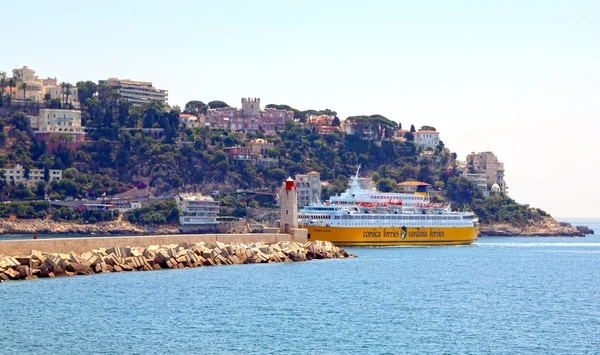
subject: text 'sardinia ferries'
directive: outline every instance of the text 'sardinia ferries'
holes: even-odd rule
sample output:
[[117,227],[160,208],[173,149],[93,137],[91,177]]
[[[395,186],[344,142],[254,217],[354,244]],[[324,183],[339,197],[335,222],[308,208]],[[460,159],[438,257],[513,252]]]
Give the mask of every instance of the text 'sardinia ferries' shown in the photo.
[[350,187],[343,193],[330,199],[323,204],[305,206],[299,213],[299,226],[308,230],[309,240],[330,241],[337,245],[354,246],[431,245],[456,245],[473,243],[478,237],[478,221],[473,212],[452,212],[449,205],[431,203],[427,191],[418,189],[413,193],[386,193],[360,188],[358,172],[351,179]]

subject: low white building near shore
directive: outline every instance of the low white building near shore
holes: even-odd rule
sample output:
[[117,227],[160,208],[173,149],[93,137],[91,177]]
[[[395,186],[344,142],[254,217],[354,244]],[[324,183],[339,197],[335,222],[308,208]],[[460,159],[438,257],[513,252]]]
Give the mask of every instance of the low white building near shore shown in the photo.
[[220,205],[219,201],[215,201],[212,197],[203,195],[198,193],[183,193],[176,197],[178,207],[181,212],[180,223],[182,226],[203,227],[215,228],[218,223],[217,218],[219,211]]
[[18,164],[13,167],[0,169],[3,173],[4,180],[6,184],[15,185],[21,183],[29,187],[35,186],[39,181],[49,183],[60,180],[62,177],[62,170],[54,169],[50,169],[48,172],[47,182],[44,176],[44,169],[29,169],[28,173],[27,175],[26,170],[22,165]]

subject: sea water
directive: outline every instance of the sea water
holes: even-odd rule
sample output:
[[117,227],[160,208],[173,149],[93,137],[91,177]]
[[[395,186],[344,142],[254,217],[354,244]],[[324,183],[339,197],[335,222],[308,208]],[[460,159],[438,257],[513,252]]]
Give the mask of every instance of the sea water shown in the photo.
[[495,353],[504,354],[527,353],[551,354],[600,353],[600,222],[587,221],[597,234],[583,238],[509,238],[482,237],[472,246],[381,248],[348,249],[359,256],[355,259],[325,260],[295,263],[240,265],[143,272],[118,273],[1,283],[0,288],[0,312],[3,330],[0,339],[0,354],[37,353],[79,354],[84,353],[129,353],[133,354],[166,353],[385,353],[418,354],[428,353],[469,354]]

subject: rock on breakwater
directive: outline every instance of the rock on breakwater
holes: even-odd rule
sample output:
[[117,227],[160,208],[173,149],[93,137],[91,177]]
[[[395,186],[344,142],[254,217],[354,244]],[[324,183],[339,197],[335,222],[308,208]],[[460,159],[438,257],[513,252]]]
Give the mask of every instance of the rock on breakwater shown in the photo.
[[46,253],[41,251],[34,250],[27,256],[9,257],[0,255],[0,281],[31,279],[46,277],[84,275],[99,273],[130,271],[144,271],[206,266],[241,264],[304,261],[316,259],[356,257],[328,242],[315,241],[304,243],[291,242],[265,243],[258,242],[250,244],[238,243],[183,243],[167,245],[154,245],[147,247],[117,247],[106,249],[101,248],[79,254]]

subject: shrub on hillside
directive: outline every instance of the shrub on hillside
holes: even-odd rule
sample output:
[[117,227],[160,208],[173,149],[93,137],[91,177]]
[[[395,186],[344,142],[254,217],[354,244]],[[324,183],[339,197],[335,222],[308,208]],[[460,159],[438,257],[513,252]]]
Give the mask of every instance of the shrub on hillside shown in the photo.
[[179,211],[175,200],[171,200],[167,201],[163,201],[138,209],[133,210],[126,213],[128,221],[132,223],[149,224],[173,224],[179,222]]

